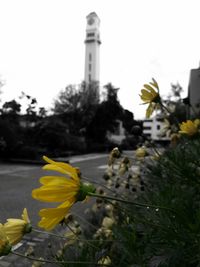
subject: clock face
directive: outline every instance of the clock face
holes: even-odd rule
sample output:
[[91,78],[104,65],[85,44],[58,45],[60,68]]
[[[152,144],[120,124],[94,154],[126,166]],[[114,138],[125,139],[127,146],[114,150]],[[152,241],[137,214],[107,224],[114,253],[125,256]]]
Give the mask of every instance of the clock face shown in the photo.
[[91,25],[96,21],[92,18],[90,18],[88,21],[88,25]]

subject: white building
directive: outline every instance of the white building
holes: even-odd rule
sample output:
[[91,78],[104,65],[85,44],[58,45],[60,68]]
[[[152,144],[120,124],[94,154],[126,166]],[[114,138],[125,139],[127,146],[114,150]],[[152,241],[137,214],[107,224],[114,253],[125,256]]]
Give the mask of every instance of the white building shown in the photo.
[[86,17],[87,21],[86,29],[85,50],[85,76],[84,81],[88,84],[95,81],[95,82],[99,82],[100,68],[100,43],[101,45],[100,37],[100,33],[99,28],[100,24],[100,20],[96,13],[92,12]]
[[166,135],[164,136],[161,135],[162,130],[165,125],[164,123],[164,119],[161,116],[157,115],[151,118],[143,120],[143,134],[151,139],[155,141],[166,141],[170,140],[169,136]]

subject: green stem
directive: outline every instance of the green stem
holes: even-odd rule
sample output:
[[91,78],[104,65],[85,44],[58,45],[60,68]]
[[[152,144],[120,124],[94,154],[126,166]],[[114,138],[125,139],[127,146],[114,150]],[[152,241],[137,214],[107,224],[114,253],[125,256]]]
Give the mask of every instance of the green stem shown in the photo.
[[[161,101],[160,103],[161,107],[163,107],[169,114],[173,114],[172,113]],[[174,118],[177,124],[178,127],[179,123],[179,122],[176,116],[174,116]]]
[[[104,188],[110,192],[116,195],[117,197],[119,194],[117,192],[109,188],[105,185],[91,180],[85,177],[82,178],[85,179],[85,180],[95,184],[97,184]],[[121,178],[119,176],[114,178],[117,179],[118,177]],[[96,229],[98,229],[97,226]]]
[[152,143],[148,140],[146,140],[151,147],[157,155],[158,156],[160,157],[161,156],[159,152],[153,143]]
[[148,204],[135,202],[123,199],[110,196],[102,195],[94,193],[88,192],[88,195],[91,196],[100,198],[113,200],[121,202],[127,204],[129,204],[142,207],[148,207],[160,209],[164,209],[172,212],[174,212],[176,211],[172,209],[167,207],[155,205]]
[[94,184],[96,184],[100,186],[113,193],[117,193],[115,191],[109,188],[105,185],[101,183],[94,181],[92,181],[92,180],[85,177],[82,177],[82,179]]
[[32,231],[39,233],[45,234],[49,234],[47,235],[58,237],[64,239],[70,239],[64,236],[49,232],[45,231],[37,230],[39,229],[32,228]]
[[[67,237],[60,235],[45,231],[37,230],[39,229],[32,228],[32,231],[39,233],[45,234],[56,237],[60,238],[65,239],[73,240],[73,238]],[[96,242],[96,240],[92,239],[83,239],[77,238],[78,241],[87,242]],[[113,240],[106,240],[106,242],[113,242]],[[95,228],[96,230],[99,228]],[[93,226],[92,224],[89,225]],[[80,217],[79,217],[79,218],[83,219]],[[67,226],[69,227],[68,224]],[[77,216],[76,214],[75,216]]]
[[161,102],[160,101],[160,105],[170,114],[173,113]]
[[77,214],[78,213],[73,212],[74,216],[80,219],[82,222],[86,223],[95,230],[96,230],[100,229],[96,226],[95,226],[87,220]]
[[[78,241],[81,241],[81,239],[79,239],[78,234],[72,229],[73,228],[68,225],[70,224],[65,223],[66,225],[69,229],[76,237]],[[90,246],[96,249],[98,249],[95,245],[91,244],[90,241],[89,242],[86,238],[84,241]]]
[[94,262],[80,261],[56,261],[45,259],[41,259],[30,256],[27,256],[23,254],[16,252],[12,251],[11,253],[18,256],[34,261],[46,263],[63,264],[85,264],[87,265],[92,264],[96,266],[96,265],[99,266],[107,266],[109,265],[103,264],[99,264]]

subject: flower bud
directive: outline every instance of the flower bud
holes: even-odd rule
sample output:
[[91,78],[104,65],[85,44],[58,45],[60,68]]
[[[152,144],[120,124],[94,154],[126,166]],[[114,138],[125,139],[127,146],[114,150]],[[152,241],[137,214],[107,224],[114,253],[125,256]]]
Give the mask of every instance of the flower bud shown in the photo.
[[104,217],[102,224],[102,228],[103,227],[107,229],[111,229],[114,223],[114,220],[109,217],[105,216],[107,217]]
[[144,146],[139,148],[136,150],[136,157],[139,158],[143,158],[148,154],[145,147]]

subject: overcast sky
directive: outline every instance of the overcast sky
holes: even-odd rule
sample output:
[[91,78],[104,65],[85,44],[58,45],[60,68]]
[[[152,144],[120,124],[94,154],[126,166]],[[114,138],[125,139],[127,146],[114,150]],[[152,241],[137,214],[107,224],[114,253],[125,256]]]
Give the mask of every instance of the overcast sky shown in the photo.
[[170,90],[170,84],[179,82],[185,91],[183,97],[187,94],[190,69],[199,67],[200,55],[200,1],[188,0],[70,0],[0,0],[0,76],[5,82],[2,91],[1,100],[6,101],[18,97],[22,91],[37,98],[40,106],[51,107],[53,100],[58,94],[60,90],[64,89],[67,85],[80,83],[84,78],[84,69],[86,17],[89,13],[95,11],[101,20],[100,29],[102,43],[100,49],[100,79],[101,85],[111,82],[114,86],[119,87],[119,99],[121,104],[135,114],[135,118],[143,118],[145,113],[145,107],[141,104],[139,94],[143,84],[150,81],[153,76],[158,81],[163,95],[167,95]]

